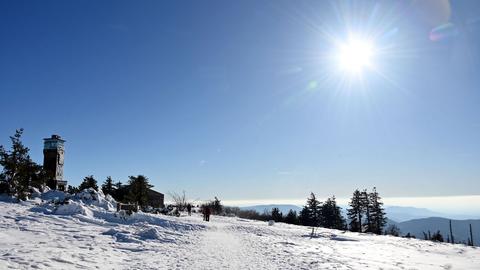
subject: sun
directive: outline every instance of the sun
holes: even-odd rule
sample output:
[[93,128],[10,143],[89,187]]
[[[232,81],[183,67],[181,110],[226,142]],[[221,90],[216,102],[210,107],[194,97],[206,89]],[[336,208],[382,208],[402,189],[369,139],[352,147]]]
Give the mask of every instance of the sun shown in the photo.
[[341,71],[347,72],[351,74],[360,74],[366,69],[372,68],[373,62],[373,58],[375,54],[375,48],[373,42],[367,39],[357,38],[350,38],[345,42],[340,44],[337,49],[336,61]]

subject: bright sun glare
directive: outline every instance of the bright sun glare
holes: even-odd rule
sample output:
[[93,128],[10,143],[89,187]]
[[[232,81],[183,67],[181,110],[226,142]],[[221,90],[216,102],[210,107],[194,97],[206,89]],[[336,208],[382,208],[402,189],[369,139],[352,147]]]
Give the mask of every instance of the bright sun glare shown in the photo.
[[338,53],[337,58],[338,64],[341,70],[349,72],[349,73],[358,74],[367,68],[372,67],[372,59],[375,53],[375,49],[373,44],[370,40],[364,39],[350,39],[345,43],[341,44],[338,48]]

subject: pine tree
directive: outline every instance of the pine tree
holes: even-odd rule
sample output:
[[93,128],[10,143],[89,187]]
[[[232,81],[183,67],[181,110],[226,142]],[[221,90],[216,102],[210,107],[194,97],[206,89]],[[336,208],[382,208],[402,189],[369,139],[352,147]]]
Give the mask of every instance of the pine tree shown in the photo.
[[310,218],[310,215],[309,210],[307,206],[304,206],[300,212],[299,215],[298,220],[299,218],[299,223],[304,226],[312,226],[313,223],[312,222]]
[[276,222],[282,222],[283,220],[283,215],[281,211],[280,212],[279,208],[275,207],[273,208],[272,209],[271,213],[272,219]]
[[365,221],[363,225],[362,231],[365,232],[373,232],[374,229],[372,223],[372,211],[373,205],[370,199],[369,194],[365,188],[361,193],[360,200],[361,200],[361,204],[363,211],[365,214]]
[[112,176],[108,176],[105,181],[103,185],[102,183],[102,190],[105,195],[109,194],[112,195],[113,195],[114,192],[113,181],[111,177]]
[[30,182],[30,186],[34,187],[40,190],[41,191],[43,191],[46,186],[46,183],[48,178],[47,173],[43,168],[43,167],[34,163],[30,164],[32,165],[30,172],[31,177]]
[[362,203],[361,194],[361,193],[358,189],[354,191],[352,198],[349,204],[350,208],[347,211],[347,215],[350,222],[349,224],[350,226],[350,230],[353,231],[358,232],[362,232],[362,220],[364,212],[364,208]]
[[341,210],[339,206],[337,206],[335,196],[332,196],[332,198],[328,198],[322,206],[321,210],[322,222],[322,226],[327,228],[338,229],[342,230],[346,228],[345,220],[341,214]]
[[292,224],[298,224],[299,220],[298,222],[297,212],[291,209],[290,209],[286,216],[285,215],[284,221],[285,223]]
[[76,187],[69,185],[68,184],[67,191],[68,193],[73,195],[74,194],[78,193],[79,191],[80,190]]
[[433,234],[430,238],[430,240],[437,242],[444,242],[443,236],[442,235],[439,230],[437,232]]
[[133,176],[129,176],[129,180],[128,184],[129,186],[129,193],[127,197],[130,202],[135,203],[136,203],[142,207],[143,207],[147,206],[148,202],[148,190],[154,186],[149,184],[148,178],[142,175],[139,175],[135,177]]
[[316,198],[315,194],[312,192],[307,200],[306,204],[300,212],[298,217],[300,225],[316,227],[320,226],[321,220],[321,202],[319,202]]
[[321,202],[317,200],[315,194],[312,192],[310,196],[307,200],[306,206],[307,206],[309,218],[311,225],[309,226],[317,227],[321,225]]
[[120,180],[113,185],[113,188],[114,186],[112,197],[116,200],[120,202],[124,202],[127,194],[127,191],[125,187]]
[[222,205],[220,200],[216,197],[215,197],[211,207],[214,214],[219,215],[223,212],[223,205]]
[[94,179],[93,175],[91,175],[86,177],[85,177],[79,187],[79,191],[81,191],[89,188],[93,188],[94,190],[98,191],[98,188],[96,179]]
[[386,214],[384,209],[383,207],[383,203],[381,200],[381,198],[376,190],[375,186],[372,192],[368,195],[370,202],[371,206],[370,215],[370,219],[369,217],[371,227],[370,231],[376,234],[382,234],[384,228],[387,222]]
[[43,188],[45,181],[44,173],[41,166],[32,161],[29,155],[29,148],[23,145],[21,138],[24,129],[16,130],[15,135],[9,137],[12,143],[11,150],[7,150],[2,146],[0,146],[0,166],[4,167],[0,175],[0,182],[3,189],[10,195],[14,195],[19,199],[24,200],[28,197],[30,185],[33,185],[40,188]]
[[117,190],[121,189],[122,185],[121,181],[118,181],[118,182],[114,184],[114,185]]

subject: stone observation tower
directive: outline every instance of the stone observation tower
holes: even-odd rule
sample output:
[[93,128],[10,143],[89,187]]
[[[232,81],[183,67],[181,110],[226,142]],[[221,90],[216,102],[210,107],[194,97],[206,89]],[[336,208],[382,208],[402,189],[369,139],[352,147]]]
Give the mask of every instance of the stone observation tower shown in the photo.
[[63,179],[64,152],[64,144],[65,140],[61,139],[60,135],[52,135],[51,138],[44,138],[44,151],[43,149],[44,158],[43,167],[47,174],[47,184],[50,188],[59,190],[64,191],[66,190],[67,181]]

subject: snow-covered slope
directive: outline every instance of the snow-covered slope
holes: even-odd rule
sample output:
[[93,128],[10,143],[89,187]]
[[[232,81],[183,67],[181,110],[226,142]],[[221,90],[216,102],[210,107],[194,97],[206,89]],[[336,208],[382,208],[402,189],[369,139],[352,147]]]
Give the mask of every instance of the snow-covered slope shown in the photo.
[[277,223],[271,227],[265,222],[213,216],[210,223],[203,222],[200,216],[183,216],[179,218],[141,213],[125,218],[116,215],[105,201],[90,200],[76,196],[66,206],[56,207],[39,201],[19,204],[0,201],[0,269],[43,269],[258,269],[472,269],[480,269],[480,249],[460,245],[440,244],[419,240],[361,234],[324,229],[318,229],[318,237],[309,238],[310,228]]

